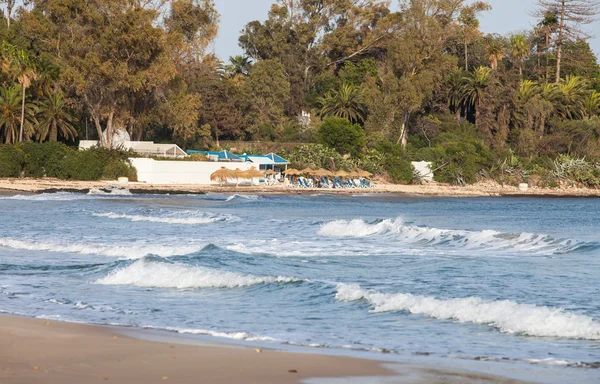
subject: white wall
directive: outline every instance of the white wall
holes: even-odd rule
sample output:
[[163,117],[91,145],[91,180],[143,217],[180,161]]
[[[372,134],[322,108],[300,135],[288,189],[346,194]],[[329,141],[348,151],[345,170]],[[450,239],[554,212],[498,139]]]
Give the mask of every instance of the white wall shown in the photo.
[[431,169],[432,163],[423,161],[421,162],[412,162],[412,164],[414,168],[416,174],[417,172],[424,181],[432,181],[434,176],[434,175]]
[[[131,164],[137,169],[138,181],[150,184],[187,184],[218,185],[220,182],[214,182],[210,180],[210,175],[222,167],[234,170],[238,168],[241,170],[247,170],[254,165],[248,162],[244,163],[236,162],[208,162],[186,161],[159,161],[148,158],[130,158]],[[241,184],[244,182],[249,184],[249,180],[240,180]],[[238,180],[230,180],[229,182],[235,184]],[[254,182],[259,181],[254,178]]]

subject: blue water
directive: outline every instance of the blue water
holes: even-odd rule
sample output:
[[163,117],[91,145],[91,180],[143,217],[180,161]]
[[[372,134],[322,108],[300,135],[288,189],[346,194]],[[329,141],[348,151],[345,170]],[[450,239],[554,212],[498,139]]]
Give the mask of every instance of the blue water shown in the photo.
[[0,197],[0,312],[60,320],[151,328],[234,339],[244,343],[259,342],[279,348],[291,345],[317,347],[345,355],[360,351],[400,361],[410,356],[423,355],[454,361],[482,359],[534,367],[545,366],[574,371],[590,383],[599,378],[600,346],[600,201],[595,199],[443,198],[415,198],[383,195],[331,196],[245,196],[212,194],[196,196],[58,194]]

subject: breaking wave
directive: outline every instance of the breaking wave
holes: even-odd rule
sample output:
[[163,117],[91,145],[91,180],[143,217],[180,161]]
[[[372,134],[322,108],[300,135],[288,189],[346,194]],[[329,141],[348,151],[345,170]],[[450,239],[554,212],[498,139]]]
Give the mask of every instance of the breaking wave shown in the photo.
[[90,197],[82,193],[62,192],[57,192],[55,193],[46,193],[27,195],[16,195],[12,196],[2,197],[0,199],[13,200],[38,201],[66,201],[86,199]]
[[525,304],[520,304],[510,300],[489,301],[476,297],[449,299],[445,300],[432,297],[400,293],[394,294],[381,293],[373,290],[366,290],[355,284],[338,284],[337,288],[336,299],[340,301],[353,301],[364,300],[373,307],[373,312],[407,311],[413,314],[421,314],[438,319],[451,320],[489,325],[505,333],[542,337],[551,337],[596,340],[600,340],[600,323],[588,316],[575,314],[558,309]]
[[93,213],[92,215],[96,217],[102,217],[112,219],[125,219],[134,222],[150,222],[171,224],[190,225],[205,224],[222,221],[227,221],[236,219],[236,217],[229,215],[217,215],[208,213],[188,212],[183,212],[177,213],[171,212],[162,214],[158,216],[120,214],[112,212],[107,213]]
[[239,199],[252,200],[258,200],[262,198],[258,195],[247,195],[235,194],[226,198],[225,202],[231,201],[235,199]]
[[61,244],[52,242],[39,242],[35,241],[19,240],[8,238],[0,238],[0,247],[5,247],[20,250],[42,251],[66,253],[73,253],[87,255],[100,255],[125,259],[138,259],[150,254],[166,257],[184,255],[200,251],[204,247],[190,245],[182,246],[154,245],[146,243],[133,242],[126,245],[112,245],[88,243],[83,244],[79,243]]
[[103,189],[93,188],[88,193],[88,195],[113,196],[129,196],[133,195],[128,189],[116,188],[107,189]]
[[[186,329],[167,327],[165,330],[182,334],[204,335],[209,336],[215,337],[226,338],[235,340],[254,341],[277,341],[277,339],[271,337],[265,336],[260,336],[247,332],[229,332],[217,331],[198,329]],[[153,327],[144,327],[147,328],[155,328]]]
[[390,219],[382,220],[370,223],[360,219],[332,221],[321,226],[318,232],[319,236],[357,238],[378,235],[389,236],[404,242],[422,245],[442,245],[465,248],[494,250],[498,251],[507,250],[516,250],[530,252],[548,252],[557,254],[571,252],[590,245],[587,243],[571,239],[556,239],[550,236],[530,233],[510,234],[491,230],[475,231],[442,229],[404,224],[401,218],[394,220]]
[[113,271],[103,278],[99,279],[95,283],[107,285],[132,285],[140,287],[169,288],[185,289],[196,288],[235,288],[270,283],[287,283],[300,281],[288,277],[260,276],[246,275],[233,272],[221,271],[208,268],[154,260],[150,258],[145,258],[136,261],[127,267]]

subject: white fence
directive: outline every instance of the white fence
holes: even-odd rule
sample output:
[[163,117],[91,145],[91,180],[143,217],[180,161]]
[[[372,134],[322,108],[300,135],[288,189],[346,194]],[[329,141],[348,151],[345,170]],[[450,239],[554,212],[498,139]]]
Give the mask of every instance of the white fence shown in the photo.
[[[220,183],[210,180],[210,175],[222,167],[233,170],[238,169],[244,171],[252,167],[253,163],[227,162],[209,162],[187,161],[159,161],[147,158],[130,158],[131,164],[137,169],[138,181],[150,184],[161,184],[165,185],[172,184],[186,184],[217,185]],[[228,181],[228,184],[245,183],[249,183],[249,180],[239,180],[233,179]],[[257,178],[252,181],[257,184]]]

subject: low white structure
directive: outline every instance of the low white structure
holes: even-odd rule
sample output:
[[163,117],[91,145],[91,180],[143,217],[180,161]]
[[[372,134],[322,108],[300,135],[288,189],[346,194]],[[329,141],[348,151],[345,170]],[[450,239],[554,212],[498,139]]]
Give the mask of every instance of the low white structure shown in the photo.
[[[150,184],[161,184],[165,185],[172,184],[186,184],[217,185],[221,183],[210,180],[210,176],[222,167],[233,170],[238,169],[244,171],[251,168],[254,164],[247,162],[243,163],[235,162],[216,162],[182,161],[156,160],[149,158],[130,158],[131,163],[137,170],[138,181]],[[231,179],[226,183],[231,184],[247,184],[251,181],[243,179]],[[252,184],[258,183],[258,179],[253,179]]]
[[[175,144],[157,144],[151,141],[125,141],[118,144],[118,146],[112,145],[116,148],[126,150],[131,150],[141,155],[146,156],[170,158],[184,158],[188,156],[180,147]],[[99,145],[98,141],[86,140],[81,140],[79,146],[80,149],[88,149]]]
[[428,182],[433,181],[433,177],[434,177],[433,173],[431,169],[432,163],[430,162],[422,161],[420,162],[413,162],[411,163],[414,169],[415,175],[419,177],[421,179]]

